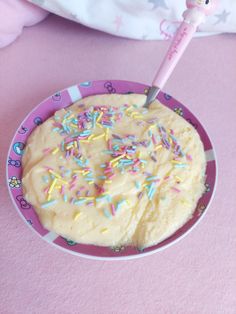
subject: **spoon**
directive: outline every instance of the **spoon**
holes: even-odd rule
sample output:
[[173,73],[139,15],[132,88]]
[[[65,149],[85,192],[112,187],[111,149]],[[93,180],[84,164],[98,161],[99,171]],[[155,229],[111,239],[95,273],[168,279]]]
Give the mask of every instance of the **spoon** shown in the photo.
[[183,14],[184,21],[180,25],[172,41],[170,46],[160,67],[152,83],[152,87],[149,89],[144,107],[148,108],[151,103],[155,100],[158,94],[165,84],[178,62],[188,45],[197,29],[198,26],[205,21],[206,17],[211,14],[214,10],[217,4],[218,0],[187,0],[186,2],[187,10]]

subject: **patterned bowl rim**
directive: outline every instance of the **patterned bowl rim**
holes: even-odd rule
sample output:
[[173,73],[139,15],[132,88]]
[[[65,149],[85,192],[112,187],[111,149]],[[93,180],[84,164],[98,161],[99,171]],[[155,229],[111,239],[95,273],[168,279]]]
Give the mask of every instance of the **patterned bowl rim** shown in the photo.
[[[211,145],[214,157],[215,166],[215,170],[214,187],[210,198],[204,210],[195,222],[186,230],[182,234],[178,236],[170,242],[161,246],[161,247],[151,249],[147,252],[141,252],[138,254],[134,254],[123,256],[100,256],[87,254],[75,251],[68,248],[63,247],[60,245],[51,241],[43,236],[34,228],[29,224],[17,205],[17,204],[12,194],[8,181],[9,176],[8,169],[8,162],[10,154],[12,148],[19,129],[28,118],[44,103],[51,97],[58,93],[62,93],[69,90],[71,88],[77,87],[78,88],[82,86],[82,84],[89,82],[90,83],[102,83],[109,82],[113,83],[138,85],[142,86],[146,88],[150,88],[151,86],[143,83],[125,80],[94,80],[92,81],[88,81],[75,84],[68,87],[60,90],[49,96],[44,99],[34,107],[30,111],[20,123],[17,128],[13,136],[7,153],[6,164],[6,181],[9,195],[14,206],[19,215],[27,226],[36,234],[42,239],[53,246],[62,251],[77,256],[92,260],[111,261],[124,260],[128,260],[137,259],[142,257],[149,256],[155,253],[160,252],[173,245],[177,243],[189,234],[200,222],[206,214],[213,200],[215,195],[218,182],[218,162],[215,147],[211,137],[208,131],[203,123],[201,122],[199,120],[196,115],[191,112],[187,107],[177,100],[171,96],[170,97],[183,107],[188,110],[189,113],[199,121],[202,127],[208,137],[209,141]],[[98,95],[91,93],[81,97],[84,98],[89,96]],[[161,91],[161,94],[170,96],[162,92]],[[104,94],[109,94],[104,91],[103,95]],[[79,100],[79,99],[72,102],[72,103]],[[64,107],[65,109],[68,105]],[[173,235],[169,236],[172,237]],[[152,246],[155,247],[156,245]]]

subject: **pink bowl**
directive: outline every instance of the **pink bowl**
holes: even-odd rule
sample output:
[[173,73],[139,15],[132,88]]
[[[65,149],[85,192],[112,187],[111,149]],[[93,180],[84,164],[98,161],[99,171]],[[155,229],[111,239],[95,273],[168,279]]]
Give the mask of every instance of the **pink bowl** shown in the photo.
[[21,185],[21,175],[22,171],[21,164],[21,159],[26,141],[33,129],[53,115],[55,111],[68,106],[80,99],[89,95],[119,93],[121,94],[136,93],[142,94],[147,92],[149,86],[135,82],[113,80],[109,81],[94,81],[81,83],[70,87],[51,96],[42,102],[30,112],[16,132],[9,149],[7,160],[7,182],[11,198],[19,214],[32,230],[33,230],[42,238],[48,242],[63,250],[76,255],[93,259],[108,260],[130,259],[152,254],[161,250],[175,243],[191,231],[203,217],[213,197],[216,184],[217,168],[213,146],[205,130],[199,121],[187,108],[170,96],[161,92],[158,96],[160,102],[180,115],[191,124],[193,125],[199,134],[203,143],[207,159],[206,178],[206,191],[197,204],[196,209],[192,217],[186,224],[167,239],[156,245],[145,249],[141,251],[134,247],[101,247],[90,245],[86,245],[75,243],[47,230],[42,226],[34,209],[24,198]]

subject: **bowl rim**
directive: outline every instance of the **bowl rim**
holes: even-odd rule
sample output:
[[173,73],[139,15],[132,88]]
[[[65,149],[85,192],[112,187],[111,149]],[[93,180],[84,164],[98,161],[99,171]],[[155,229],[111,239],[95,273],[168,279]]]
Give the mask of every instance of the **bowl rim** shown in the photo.
[[[55,247],[65,253],[68,253],[77,256],[92,260],[109,261],[124,261],[142,258],[142,257],[149,256],[155,253],[160,252],[177,243],[187,236],[202,220],[211,205],[213,200],[215,196],[216,190],[218,183],[218,161],[214,143],[212,139],[211,135],[205,126],[201,121],[201,125],[206,133],[209,139],[211,144],[214,157],[215,167],[215,178],[213,190],[210,198],[206,207],[204,211],[192,225],[178,237],[170,242],[158,248],[153,249],[147,252],[141,252],[138,254],[134,254],[123,256],[99,256],[87,254],[67,249],[49,240],[43,236],[30,225],[27,221],[22,213],[17,206],[10,189],[8,182],[8,159],[10,155],[11,150],[17,131],[20,127],[41,104],[51,97],[56,93],[65,91],[72,87],[77,86],[77,87],[84,83],[89,82],[120,82],[124,84],[130,84],[144,85],[150,88],[151,86],[144,83],[131,81],[127,80],[109,79],[107,80],[93,80],[82,82],[77,83],[57,91],[50,95],[45,98],[36,105],[30,111],[25,117],[19,124],[14,133],[7,152],[6,159],[6,182],[9,195],[14,206],[19,215],[26,225],[41,239]],[[184,105],[175,98],[171,96],[182,105],[187,108],[190,113],[200,121],[197,117],[188,107]],[[94,95],[88,95],[80,99],[85,98]]]

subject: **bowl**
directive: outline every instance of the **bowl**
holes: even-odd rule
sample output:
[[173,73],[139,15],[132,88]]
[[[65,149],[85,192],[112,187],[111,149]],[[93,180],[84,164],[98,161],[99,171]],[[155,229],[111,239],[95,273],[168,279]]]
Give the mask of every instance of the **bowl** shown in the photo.
[[216,184],[217,172],[217,166],[214,149],[211,141],[205,129],[200,122],[186,107],[169,95],[164,93],[160,92],[157,99],[163,104],[181,116],[191,124],[197,131],[203,143],[207,161],[206,174],[205,192],[199,200],[195,210],[191,218],[179,229],[171,236],[158,244],[141,250],[131,246],[123,247],[104,247],[80,244],[74,242],[47,230],[42,226],[34,209],[24,198],[21,182],[22,167],[21,160],[26,142],[28,137],[33,130],[51,116],[58,110],[66,107],[84,97],[92,95],[117,93],[122,94],[138,93],[140,94],[147,93],[149,86],[135,82],[115,80],[105,81],[88,81],[70,87],[56,93],[43,101],[30,112],[16,131],[9,149],[7,160],[7,169],[6,173],[9,192],[13,203],[17,211],[30,228],[38,234],[44,240],[62,250],[75,255],[88,258],[100,260],[124,260],[142,257],[162,250],[177,242],[185,236],[200,222],[209,206],[214,194]]

